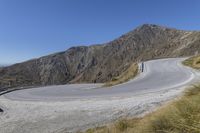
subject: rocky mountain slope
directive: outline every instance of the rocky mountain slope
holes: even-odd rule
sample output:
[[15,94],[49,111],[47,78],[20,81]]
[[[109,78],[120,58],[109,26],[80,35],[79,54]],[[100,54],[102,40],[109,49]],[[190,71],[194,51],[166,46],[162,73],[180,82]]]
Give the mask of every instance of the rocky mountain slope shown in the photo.
[[63,52],[58,53],[31,60],[21,63],[6,67],[0,69],[0,88],[14,87],[16,86],[49,85],[58,84],[92,82],[103,82],[111,80],[114,77],[119,75],[129,67],[133,62],[137,62],[143,60],[167,57],[171,57],[188,56],[200,53],[200,32],[194,31],[186,31],[163,27],[161,26],[149,24],[145,24],[131,31],[112,41],[104,44],[99,45],[87,46],[73,47]]

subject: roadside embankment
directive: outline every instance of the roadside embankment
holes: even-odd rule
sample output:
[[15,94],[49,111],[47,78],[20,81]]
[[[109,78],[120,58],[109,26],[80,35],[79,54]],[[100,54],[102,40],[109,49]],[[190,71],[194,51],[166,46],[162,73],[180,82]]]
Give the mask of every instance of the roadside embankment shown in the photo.
[[191,67],[195,69],[200,69],[200,54],[199,56],[195,56],[187,59],[183,61],[183,64],[187,66]]
[[105,87],[113,86],[116,85],[129,81],[129,80],[134,78],[138,73],[138,64],[136,63],[131,64],[133,65],[129,65],[131,66],[120,75],[116,77],[115,77],[110,81],[105,83],[104,86]]

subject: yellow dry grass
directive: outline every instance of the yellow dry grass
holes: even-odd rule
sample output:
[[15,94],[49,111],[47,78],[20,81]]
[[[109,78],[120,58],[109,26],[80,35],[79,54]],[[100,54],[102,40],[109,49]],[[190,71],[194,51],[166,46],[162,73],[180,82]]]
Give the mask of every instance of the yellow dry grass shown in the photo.
[[196,56],[189,58],[184,61],[183,62],[184,65],[189,66],[195,69],[200,69],[200,55]]
[[103,86],[107,87],[112,86],[126,82],[133,78],[137,75],[138,71],[138,65],[135,63],[133,63],[130,67],[119,76],[115,77],[110,81],[105,83],[105,85]]
[[87,130],[86,133],[200,133],[200,85],[195,85],[186,91],[184,96],[183,96],[179,99],[168,104],[164,106],[152,113],[145,116],[141,118],[127,119],[119,120],[119,121],[109,125],[92,129]]

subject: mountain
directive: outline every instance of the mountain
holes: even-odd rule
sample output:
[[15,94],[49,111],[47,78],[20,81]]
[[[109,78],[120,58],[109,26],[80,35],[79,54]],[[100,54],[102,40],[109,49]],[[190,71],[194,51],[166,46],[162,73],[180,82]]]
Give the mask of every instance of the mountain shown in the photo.
[[105,44],[89,46],[85,46],[73,47],[65,51],[46,56],[36,59],[31,60],[21,63],[6,67],[0,69],[0,88],[12,87],[19,86],[46,85],[50,85],[72,83],[81,83],[85,82],[89,83],[103,82],[111,80],[114,77],[119,75],[128,68],[131,64],[135,62],[158,58],[171,57],[175,57],[188,56],[200,53],[200,32],[196,31],[187,31],[179,30],[151,24],[144,24],[114,40]]
[[0,67],[4,67],[9,66],[9,64],[0,64]]

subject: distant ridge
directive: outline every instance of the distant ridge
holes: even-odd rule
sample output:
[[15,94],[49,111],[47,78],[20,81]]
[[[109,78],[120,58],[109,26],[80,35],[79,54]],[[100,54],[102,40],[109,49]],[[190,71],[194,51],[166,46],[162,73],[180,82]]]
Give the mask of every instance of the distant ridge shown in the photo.
[[114,77],[119,75],[129,67],[132,63],[137,62],[142,60],[146,60],[158,58],[173,57],[177,57],[188,56],[200,53],[200,32],[194,31],[188,31],[178,30],[173,28],[169,28],[152,24],[144,24],[114,40],[110,42],[99,45],[87,46],[73,47],[65,51],[58,53],[31,60],[0,69],[0,87],[30,86],[35,85],[53,85],[57,84],[78,83],[92,83],[109,81]]

